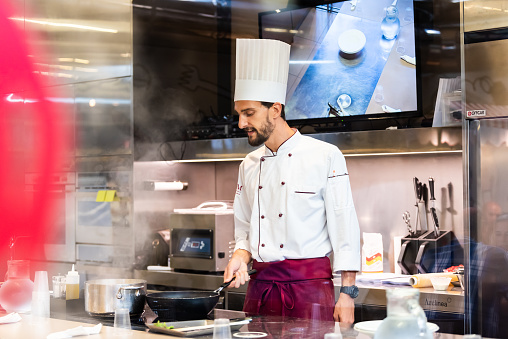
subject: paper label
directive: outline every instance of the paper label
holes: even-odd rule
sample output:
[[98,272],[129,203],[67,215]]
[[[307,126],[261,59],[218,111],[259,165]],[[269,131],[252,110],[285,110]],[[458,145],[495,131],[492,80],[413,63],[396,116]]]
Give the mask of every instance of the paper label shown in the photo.
[[486,110],[468,110],[466,116],[468,117],[466,118],[482,117],[486,116]]

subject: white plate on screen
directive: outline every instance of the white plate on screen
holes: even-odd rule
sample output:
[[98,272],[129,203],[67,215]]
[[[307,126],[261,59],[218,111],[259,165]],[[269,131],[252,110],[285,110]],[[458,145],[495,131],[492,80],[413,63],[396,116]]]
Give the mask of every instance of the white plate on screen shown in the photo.
[[238,332],[233,334],[233,337],[242,338],[260,338],[265,337],[269,334],[262,332]]
[[[357,323],[354,325],[354,329],[362,333],[373,335],[377,330],[381,324],[382,320],[376,320],[372,321],[366,321]],[[431,323],[427,322],[427,328],[431,333],[435,332],[439,330],[439,326],[433,323]]]
[[338,41],[338,45],[341,52],[348,54],[354,54],[360,52],[364,47],[366,42],[366,38],[363,32],[357,29],[350,29],[345,31],[339,36]]

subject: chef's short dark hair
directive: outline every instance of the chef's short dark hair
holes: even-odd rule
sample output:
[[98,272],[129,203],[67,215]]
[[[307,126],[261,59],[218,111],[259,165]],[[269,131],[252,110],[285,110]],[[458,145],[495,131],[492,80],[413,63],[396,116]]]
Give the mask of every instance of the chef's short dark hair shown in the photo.
[[[261,102],[262,105],[267,108],[271,108],[274,104],[275,103],[265,102]],[[282,105],[281,105],[282,107],[281,112],[281,116],[285,121],[285,111],[284,107],[286,106]]]

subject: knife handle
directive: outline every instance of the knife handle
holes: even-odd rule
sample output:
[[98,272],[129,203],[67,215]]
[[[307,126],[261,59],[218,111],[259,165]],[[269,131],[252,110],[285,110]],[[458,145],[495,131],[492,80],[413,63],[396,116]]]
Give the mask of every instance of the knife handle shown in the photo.
[[424,183],[422,186],[422,192],[421,194],[423,202],[427,205],[428,199],[428,192],[427,185]]
[[448,192],[450,205],[453,209],[453,186],[451,182],[450,183],[449,182],[447,186],[448,188]]
[[419,200],[419,191],[418,187],[419,181],[417,177],[414,177],[413,180],[415,194],[416,202],[417,204]]
[[434,189],[434,183],[435,183],[433,178],[431,177],[429,177],[429,183],[430,197],[431,195],[430,200],[435,200]]

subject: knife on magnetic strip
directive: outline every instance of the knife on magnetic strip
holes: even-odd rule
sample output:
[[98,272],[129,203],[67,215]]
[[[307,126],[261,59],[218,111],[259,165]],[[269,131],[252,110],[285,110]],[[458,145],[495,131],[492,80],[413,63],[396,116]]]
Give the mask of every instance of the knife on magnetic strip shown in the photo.
[[420,191],[420,185],[419,181],[417,177],[414,177],[413,180],[415,195],[416,200],[415,207],[416,205],[415,222],[415,226],[414,231],[417,232],[420,228],[419,209]]
[[430,195],[431,195],[430,199],[432,203],[432,205],[430,209],[434,226],[434,234],[436,238],[437,239],[439,235],[439,224],[437,214],[437,212],[435,208],[435,197],[434,192],[435,192],[434,188],[435,182],[432,176],[429,179],[429,183]]

